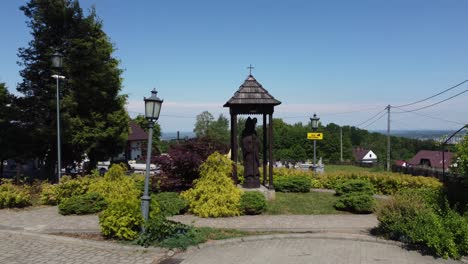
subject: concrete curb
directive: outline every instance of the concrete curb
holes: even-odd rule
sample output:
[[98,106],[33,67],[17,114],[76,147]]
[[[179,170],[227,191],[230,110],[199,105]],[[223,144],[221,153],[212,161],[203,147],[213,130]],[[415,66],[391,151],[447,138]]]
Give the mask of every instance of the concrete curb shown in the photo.
[[111,249],[127,251],[131,251],[135,252],[136,251],[156,253],[165,253],[169,251],[169,250],[161,248],[152,247],[146,248],[139,246],[123,245],[116,243],[87,240],[82,239],[49,234],[37,233],[24,231],[6,230],[0,230],[0,232],[10,234],[18,234],[26,236],[35,237],[50,241],[56,241],[66,243],[77,244],[85,246],[91,246],[102,249]]

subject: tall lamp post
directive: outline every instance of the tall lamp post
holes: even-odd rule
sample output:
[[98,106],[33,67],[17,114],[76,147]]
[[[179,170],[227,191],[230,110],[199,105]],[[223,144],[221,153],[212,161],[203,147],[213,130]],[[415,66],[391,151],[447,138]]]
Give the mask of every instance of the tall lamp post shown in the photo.
[[[60,101],[59,84],[59,80],[61,79],[65,79],[65,76],[59,75],[60,74],[55,74],[51,76],[53,77],[52,78],[56,79],[56,97],[57,119],[57,178],[60,183],[61,175],[61,156],[60,123]],[[61,53],[55,52],[52,56],[51,61],[52,59],[52,67],[56,69],[57,73],[60,73],[60,71],[62,67],[63,61],[63,57]]]
[[[149,187],[150,167],[150,163],[152,147],[152,138],[154,122],[158,120],[163,100],[157,97],[157,92],[154,88],[151,92],[153,94],[148,98],[144,98],[145,106],[145,116],[149,122],[148,128],[149,128],[147,149],[146,172],[145,178],[144,193],[140,200],[142,200],[141,207],[142,213],[145,223],[147,222],[149,214],[150,197],[148,191]],[[144,232],[144,227],[142,229]]]
[[[318,118],[316,114],[315,112],[312,118],[310,118],[311,122],[312,129],[315,133],[316,132],[320,118]],[[313,142],[314,146],[313,151],[313,163],[314,173],[316,170],[316,141],[314,138]]]

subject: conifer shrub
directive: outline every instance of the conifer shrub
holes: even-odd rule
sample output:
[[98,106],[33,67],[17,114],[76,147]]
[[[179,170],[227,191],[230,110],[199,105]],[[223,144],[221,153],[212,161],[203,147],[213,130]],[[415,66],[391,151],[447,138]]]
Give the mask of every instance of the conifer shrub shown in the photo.
[[244,214],[251,215],[255,215],[263,213],[266,209],[267,205],[266,200],[263,194],[257,191],[247,191],[249,192],[244,192],[241,197],[240,203],[241,209],[242,210]]
[[86,194],[74,196],[67,198],[63,199],[60,203],[58,207],[60,214],[64,215],[75,214],[79,215],[86,214],[91,214],[99,212],[105,209],[107,205],[104,199],[100,194],[96,193],[86,193]]
[[5,208],[18,208],[25,207],[31,205],[31,200],[30,189],[28,186],[24,186],[14,185],[11,181],[4,180],[0,185],[0,209]]
[[353,179],[344,182],[337,186],[336,191],[336,195],[340,197],[335,204],[335,208],[339,210],[343,210],[348,211],[355,213],[372,213],[375,202],[373,196],[373,188],[372,184],[368,181],[359,179]]
[[276,191],[283,192],[300,192],[304,193],[306,192],[310,192],[311,186],[311,181],[309,177],[299,176],[290,176],[286,177],[276,177],[274,180],[274,187]]
[[55,205],[59,204],[61,200],[72,197],[72,196],[85,194],[87,192],[90,185],[93,181],[93,178],[87,176],[83,177],[78,177],[74,179],[69,176],[62,176],[59,184],[49,184],[47,183],[43,184],[41,193],[40,198],[42,204],[51,205]]
[[[141,201],[135,197],[133,198],[124,198],[112,200],[107,207],[99,216],[99,222],[101,231],[104,236],[111,238],[116,238],[122,240],[133,240],[137,238],[141,227],[143,223],[143,219],[141,211]],[[150,203],[150,210],[149,219],[153,219],[160,216],[160,212],[159,205],[154,197],[152,197]]]
[[186,210],[187,206],[187,202],[183,199],[182,199],[178,193],[172,192],[163,192],[155,195],[155,199],[158,201],[162,215],[167,216],[171,216],[176,215],[182,213]]
[[201,217],[220,217],[240,215],[240,200],[242,191],[237,188],[230,177],[232,170],[232,161],[226,157],[217,152],[215,152],[207,158],[207,159],[200,167],[200,178],[194,181],[194,187],[182,193],[181,195],[188,203],[189,207],[189,211]]

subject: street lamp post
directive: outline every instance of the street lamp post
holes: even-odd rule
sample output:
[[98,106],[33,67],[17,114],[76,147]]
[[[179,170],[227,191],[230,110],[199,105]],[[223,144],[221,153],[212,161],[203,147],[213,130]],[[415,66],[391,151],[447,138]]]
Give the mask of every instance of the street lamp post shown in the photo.
[[[318,123],[320,119],[317,116],[315,112],[312,118],[310,118],[311,122],[312,129],[314,132],[316,131],[318,127]],[[313,142],[314,146],[313,147],[313,167],[315,173],[316,171],[316,141],[314,138]]]
[[[56,79],[56,97],[57,119],[57,178],[60,183],[61,175],[61,151],[60,128],[60,101],[59,84],[59,80],[61,79],[65,79],[65,76],[59,75],[59,74],[55,74],[51,76],[52,78]],[[61,53],[55,52],[52,56],[52,67],[56,69],[58,73],[59,73],[63,63],[63,57]]]
[[[149,212],[150,199],[148,188],[149,190],[150,165],[151,154],[152,148],[152,138],[154,122],[158,120],[163,100],[157,97],[157,91],[153,88],[152,95],[148,98],[144,98],[145,106],[145,116],[149,122],[148,128],[149,126],[148,140],[147,149],[146,172],[145,178],[144,193],[140,200],[142,200],[141,207],[143,217],[145,224],[148,220]],[[144,225],[142,229],[144,232]]]

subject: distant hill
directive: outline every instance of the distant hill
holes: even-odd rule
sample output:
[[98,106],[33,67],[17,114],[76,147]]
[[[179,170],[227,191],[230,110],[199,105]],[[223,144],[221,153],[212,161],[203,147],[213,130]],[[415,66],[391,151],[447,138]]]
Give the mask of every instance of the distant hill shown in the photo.
[[[456,130],[392,130],[390,135],[416,139],[428,139],[439,140],[448,136],[452,135],[455,131]],[[375,131],[372,132],[376,132],[381,133],[386,135],[387,131],[385,130],[379,130]]]
[[[162,140],[170,140],[177,139],[177,132],[162,132],[161,137]],[[180,131],[179,137],[180,139],[189,138],[193,138],[195,137],[195,133],[194,132]]]

